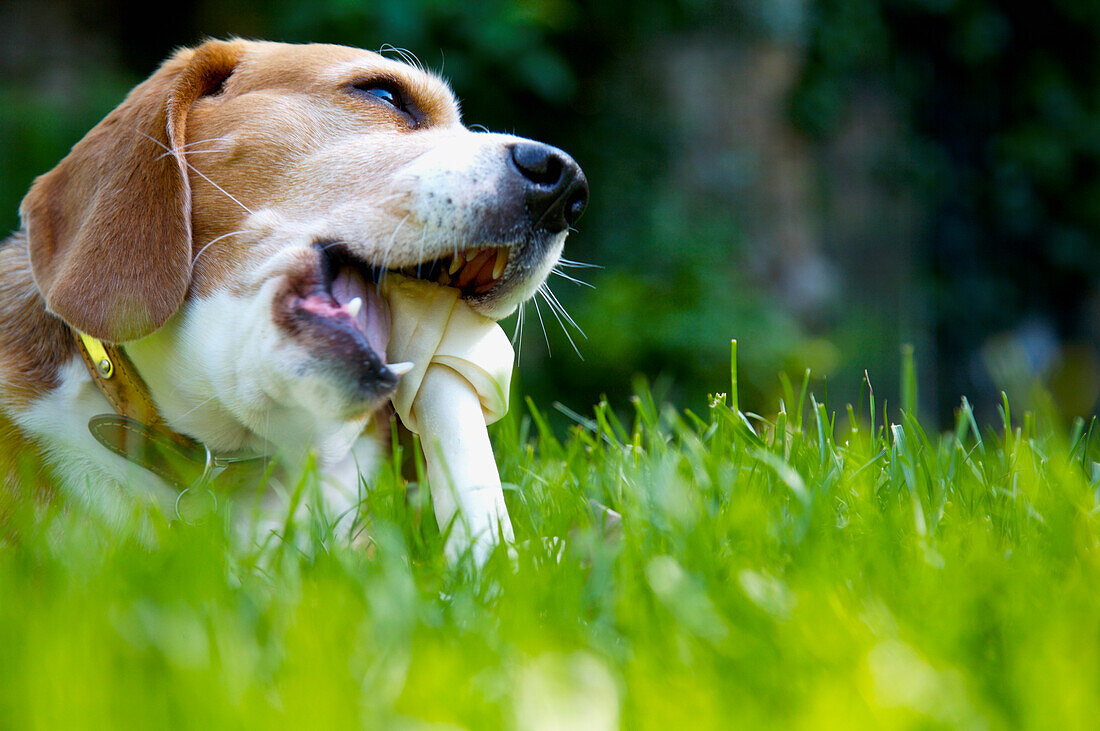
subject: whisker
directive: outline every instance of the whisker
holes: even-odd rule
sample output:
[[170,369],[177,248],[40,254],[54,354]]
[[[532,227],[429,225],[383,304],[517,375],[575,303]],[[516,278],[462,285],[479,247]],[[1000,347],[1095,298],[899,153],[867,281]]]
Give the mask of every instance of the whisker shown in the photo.
[[240,230],[221,235],[211,240],[202,247],[192,260],[191,264],[192,272],[195,263],[199,258],[209,247],[225,238],[241,234],[245,232],[245,230]]
[[387,43],[382,45],[377,53],[382,54],[392,53],[396,55],[405,63],[421,71],[425,70],[424,66],[412,52],[406,49],[393,46]]
[[192,146],[209,142],[216,142],[229,140],[231,138],[227,136],[221,136],[223,137],[206,138],[189,142],[179,146],[180,149],[184,149]]
[[519,309],[518,321],[517,325],[518,331],[518,335],[517,342],[515,346],[517,355],[517,367],[521,359],[523,340],[523,332],[525,321],[525,317],[526,311],[525,307],[526,303],[523,303]]
[[174,151],[163,143],[140,130],[137,130],[139,134],[145,137],[167,151],[173,154],[190,169],[238,205],[250,215],[254,215],[254,212],[200,171],[188,162],[185,156],[176,151]]
[[220,394],[216,394],[202,401],[195,406],[183,413],[176,417],[175,416],[175,420],[179,420],[184,418],[191,414],[191,413],[204,406],[208,403],[216,399]]
[[546,291],[541,286],[537,293],[541,295],[548,305],[551,312],[561,327],[570,344],[579,358],[583,361],[583,357],[564,324]]
[[548,285],[544,283],[540,288],[549,305],[556,309],[566,320],[571,325],[578,331],[581,336],[587,339],[587,336],[583,330],[570,315],[551,290]]
[[526,302],[520,304],[517,310],[517,317],[515,327],[510,342],[517,351],[516,361],[518,366],[520,355],[519,350],[522,344],[522,332]]
[[239,206],[245,211],[251,215],[254,215],[254,212],[229,193],[203,173],[188,162],[184,157],[184,161],[188,168],[197,174],[215,188]]
[[548,357],[552,357],[552,354],[547,332],[543,318],[536,298],[532,298],[531,300],[534,304],[540,323],[547,349]]
[[[207,150],[197,150],[187,149],[197,145],[212,142],[216,142],[225,141],[229,139],[228,137],[218,137],[214,138],[208,138],[194,141],[178,146],[178,150],[183,151],[188,154],[196,154],[204,152],[209,152],[220,151],[222,148],[215,148]],[[158,156],[158,160],[169,155],[175,154],[175,151],[170,150]]]
[[[209,397],[201,401],[197,404],[186,411],[173,417],[173,420],[183,419],[202,407],[221,396],[241,390],[246,387],[243,384],[238,383],[234,384],[228,384],[221,388],[220,392]],[[183,388],[182,385],[177,385],[172,390],[173,395],[181,393]]]
[[571,276],[555,268],[550,271],[551,273],[556,275],[576,284],[588,287],[596,290],[596,286],[590,283]]
[[426,239],[427,229],[426,228],[422,231],[422,235],[418,243],[418,256],[416,268],[417,278],[420,278],[421,274],[421,266],[423,262],[424,243]]
[[[225,388],[223,391],[208,398],[203,400],[196,405],[179,415],[173,418],[177,421],[186,417],[195,411],[209,403],[224,394]],[[238,384],[234,384],[229,386],[228,390],[232,391]]]
[[265,409],[265,421],[263,434],[264,444],[263,462],[264,470],[264,474],[266,474],[269,461],[269,454],[271,443],[269,436],[270,428],[270,421],[271,407]]
[[406,214],[395,228],[382,254],[380,267],[381,273],[376,284],[376,290],[380,291],[386,275],[389,271],[388,262],[391,253],[396,241],[396,237],[403,226],[411,214]]
[[[219,149],[211,149],[207,150],[188,150],[182,151],[184,155],[208,154],[206,153],[221,152]],[[176,154],[174,151],[168,151],[160,154],[155,160],[159,160]]]
[[523,315],[523,305],[521,304],[517,309],[516,325],[513,331],[513,335],[510,339],[510,343],[515,351],[515,366],[518,367],[521,360],[521,341],[518,345],[517,343],[522,325]]
[[588,263],[572,260],[562,257],[560,257],[557,263],[558,266],[562,266],[568,268],[595,269],[603,269],[604,267],[598,264]]

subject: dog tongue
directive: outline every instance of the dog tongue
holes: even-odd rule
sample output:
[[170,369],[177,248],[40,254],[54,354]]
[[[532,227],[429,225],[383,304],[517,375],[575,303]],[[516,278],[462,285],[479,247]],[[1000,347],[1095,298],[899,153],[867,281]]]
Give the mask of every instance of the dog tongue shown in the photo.
[[353,269],[343,267],[334,278],[331,289],[332,295],[339,305],[346,308],[354,299],[359,298],[362,304],[353,316],[356,327],[364,334],[369,345],[382,362],[386,362],[386,351],[390,334],[390,316],[388,304],[379,295],[376,287],[368,285],[361,275]]

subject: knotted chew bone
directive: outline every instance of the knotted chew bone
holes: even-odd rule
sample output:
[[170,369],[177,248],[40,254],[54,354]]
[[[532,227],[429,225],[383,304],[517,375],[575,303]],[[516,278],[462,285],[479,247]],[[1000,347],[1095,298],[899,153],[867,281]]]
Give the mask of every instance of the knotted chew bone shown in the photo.
[[387,354],[388,362],[412,362],[412,368],[402,376],[391,402],[408,430],[420,434],[427,465],[427,472],[437,521],[441,529],[452,528],[444,550],[452,561],[470,548],[477,563],[482,564],[500,535],[509,542],[514,538],[486,425],[506,414],[514,354],[511,344],[497,322],[472,311],[461,298],[458,289],[390,273],[383,284],[383,294],[390,304],[391,328]]

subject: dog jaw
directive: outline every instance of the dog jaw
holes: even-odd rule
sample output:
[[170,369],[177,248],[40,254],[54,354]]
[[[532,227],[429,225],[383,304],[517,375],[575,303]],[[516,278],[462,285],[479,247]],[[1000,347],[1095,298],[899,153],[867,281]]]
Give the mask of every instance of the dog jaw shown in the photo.
[[[391,175],[381,192],[374,181],[357,185],[379,141],[364,136],[342,152],[327,150],[308,157],[294,178],[323,180],[325,192],[308,207],[288,200],[245,217],[233,239],[238,261],[222,252],[204,253],[196,263],[191,296],[181,313],[162,331],[129,346],[142,373],[148,370],[146,352],[203,352],[185,368],[170,363],[168,383],[199,381],[190,399],[178,385],[172,387],[178,406],[163,405],[166,415],[176,412],[186,424],[180,426],[202,440],[236,449],[271,443],[283,449],[335,433],[347,420],[362,425],[396,385],[380,366],[385,347],[368,349],[347,330],[317,328],[304,321],[302,302],[318,281],[317,247],[336,241],[363,263],[383,271],[407,267],[481,246],[509,247],[509,256],[499,281],[490,291],[467,298],[473,310],[500,319],[533,294],[559,258],[566,235],[533,231],[513,180],[509,182],[504,157],[517,138],[459,130],[425,137],[432,144]],[[227,429],[221,425],[227,416],[245,429]],[[297,412],[308,436],[289,425],[298,423]],[[276,415],[285,413],[288,425],[284,427]]]
[[325,339],[326,332],[304,326],[301,337],[286,328],[289,304],[305,273],[318,270],[318,256],[315,246],[282,241],[284,235],[257,245],[257,249],[274,248],[278,250],[240,286],[192,298],[163,328],[145,338],[127,344],[127,351],[151,389],[166,420],[179,430],[204,442],[216,451],[278,452],[299,458],[312,446],[323,463],[339,460],[396,384],[396,378],[371,379],[370,355],[349,345],[350,337]]
[[507,134],[477,133],[464,129],[440,138],[431,148],[400,169],[393,184],[402,191],[401,199],[410,222],[414,224],[403,242],[398,261],[411,257],[413,263],[445,257],[460,252],[493,247],[509,249],[508,262],[497,284],[488,292],[467,297],[468,304],[481,314],[498,320],[507,316],[522,302],[531,297],[559,259],[567,232],[551,233],[534,227],[526,208],[521,180],[509,167],[507,160],[511,146],[527,141]]

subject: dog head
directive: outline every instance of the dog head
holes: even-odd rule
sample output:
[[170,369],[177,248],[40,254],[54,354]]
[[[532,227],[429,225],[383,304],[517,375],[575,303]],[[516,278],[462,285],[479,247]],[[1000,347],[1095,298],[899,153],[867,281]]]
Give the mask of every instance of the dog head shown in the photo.
[[[50,311],[79,330],[112,342],[136,341],[127,346],[169,419],[204,441],[236,448],[238,439],[210,433],[213,413],[256,433],[285,411],[288,424],[306,413],[321,421],[362,420],[388,396],[398,380],[384,363],[389,315],[373,284],[393,270],[457,285],[472,308],[490,317],[502,318],[535,292],[559,257],[569,227],[585,208],[588,192],[583,172],[569,156],[553,147],[507,135],[473,132],[462,125],[456,101],[443,81],[424,71],[369,52],[337,46],[237,42],[212,42],[176,54],[76,145],[58,166],[38,179],[21,206],[33,273]],[[201,409],[187,403],[214,399]]]

